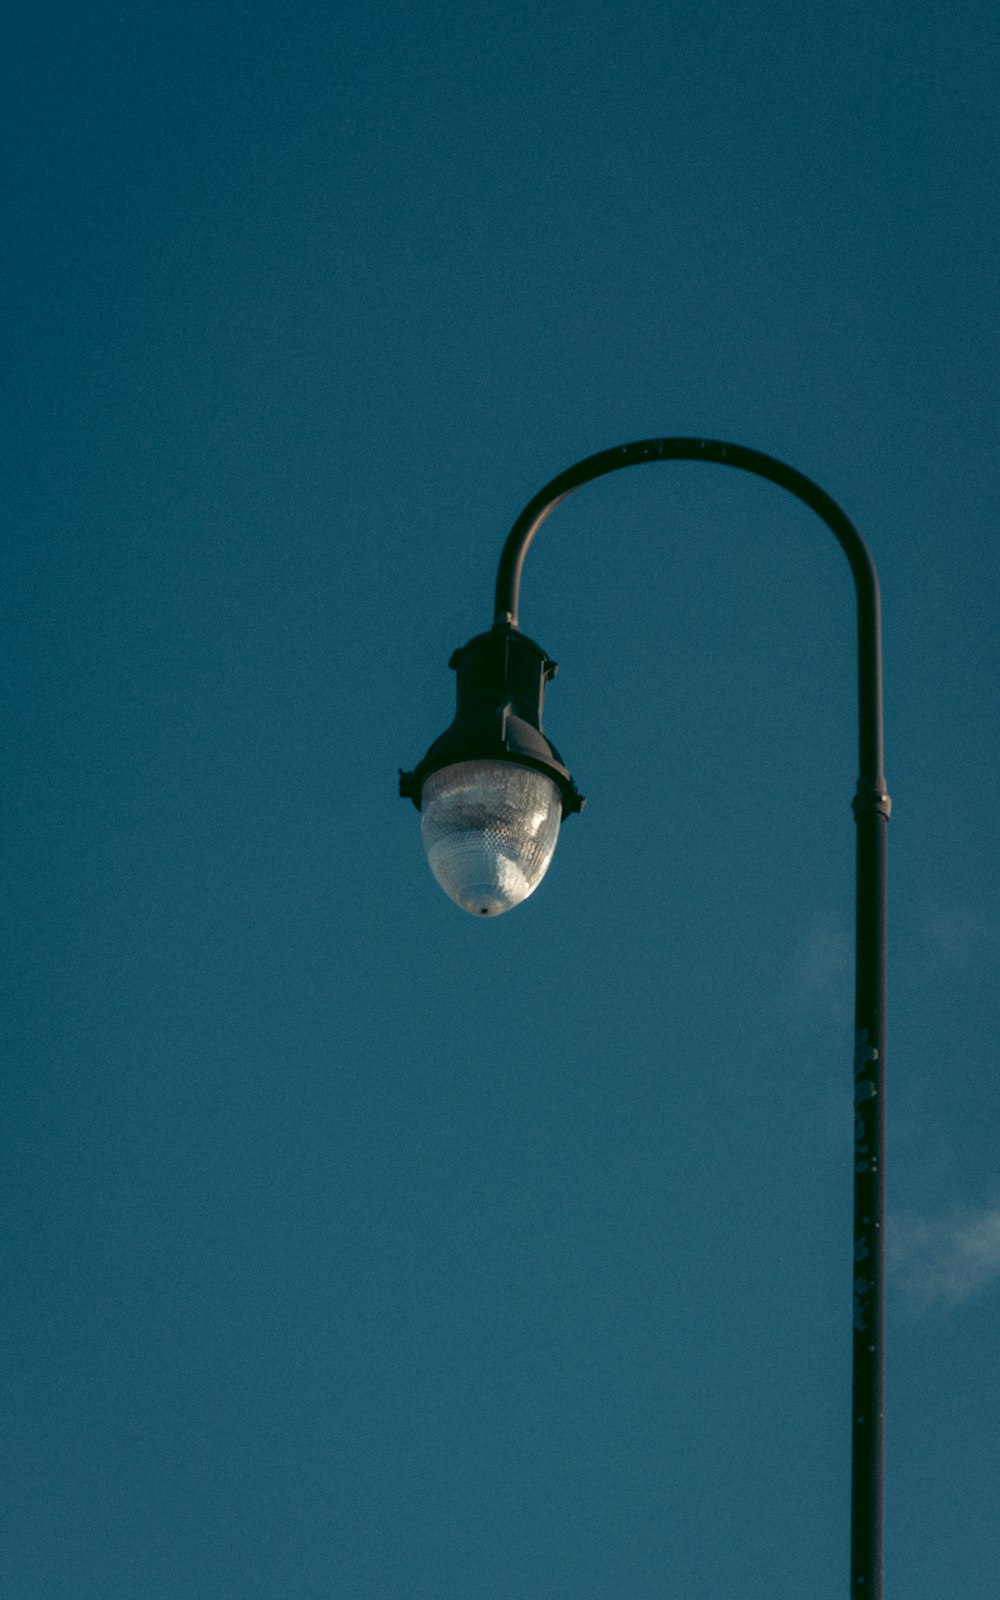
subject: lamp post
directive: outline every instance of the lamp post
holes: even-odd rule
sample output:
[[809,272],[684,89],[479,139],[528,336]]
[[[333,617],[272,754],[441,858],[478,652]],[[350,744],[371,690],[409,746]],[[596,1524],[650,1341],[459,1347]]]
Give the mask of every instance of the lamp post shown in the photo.
[[833,533],[850,563],[857,596],[859,777],[852,805],[857,826],[854,1093],[853,1375],[852,1380],[851,1600],[882,1600],[882,1494],[884,1181],[885,907],[886,827],[891,807],[883,773],[880,611],[876,570],[865,543],[841,508],[810,479],[770,456],[736,445],[702,439],[670,438],[635,442],[590,456],[554,478],[526,505],[505,542],[497,572],[494,627],[455,652],[450,663],[457,672],[457,716],[412,772],[400,772],[400,792],[422,812],[422,833],[430,865],[442,887],[458,904],[475,915],[497,915],[531,895],[549,867],[562,819],[584,804],[560,755],[542,732],[542,697],[556,666],[517,626],[520,579],[526,552],[544,520],[567,495],[591,480],[629,466],[667,460],[700,460],[741,469],[774,482],[808,505]]

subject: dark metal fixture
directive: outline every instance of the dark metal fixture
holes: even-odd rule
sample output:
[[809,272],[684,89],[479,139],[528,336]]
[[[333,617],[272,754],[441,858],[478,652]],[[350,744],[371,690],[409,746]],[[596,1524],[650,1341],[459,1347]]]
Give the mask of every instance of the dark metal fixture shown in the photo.
[[883,1346],[886,827],[891,807],[883,772],[881,635],[877,574],[867,546],[844,512],[810,479],[766,454],[713,440],[674,438],[639,441],[590,456],[553,479],[524,507],[504,545],[497,576],[494,626],[451,657],[459,676],[457,717],[412,773],[400,773],[400,792],[421,810],[425,845],[432,868],[447,892],[470,912],[490,916],[511,908],[536,888],[551,861],[561,818],[581,808],[582,800],[561,758],[541,729],[544,684],[555,674],[554,663],[518,630],[518,597],[524,558],[537,530],[560,502],[584,483],[626,467],[667,460],[700,460],[737,468],[773,481],[809,506],[835,535],[851,566],[857,597],[859,777],[852,805],[857,827],[854,1101],[853,1389],[852,1394],[851,1600],[882,1600]]

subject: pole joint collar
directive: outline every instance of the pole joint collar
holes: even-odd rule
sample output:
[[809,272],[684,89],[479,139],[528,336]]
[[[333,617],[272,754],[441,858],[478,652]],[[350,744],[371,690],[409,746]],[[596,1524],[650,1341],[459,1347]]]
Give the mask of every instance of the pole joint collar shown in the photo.
[[857,820],[863,815],[874,812],[888,819],[891,814],[891,799],[882,782],[872,785],[865,783],[859,783],[858,789],[852,801],[852,809]]

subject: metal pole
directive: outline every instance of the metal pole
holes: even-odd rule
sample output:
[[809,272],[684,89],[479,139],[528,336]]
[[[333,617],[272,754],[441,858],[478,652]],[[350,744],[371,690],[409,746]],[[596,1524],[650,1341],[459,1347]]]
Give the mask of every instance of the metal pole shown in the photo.
[[639,441],[590,456],[550,481],[522,511],[505,543],[496,577],[496,622],[517,626],[520,578],[526,553],[538,529],[559,503],[582,484],[625,467],[665,460],[702,460],[746,470],[780,485],[812,508],[834,534],[849,560],[857,594],[859,777],[853,805],[857,828],[854,1095],[853,1377],[852,1381],[851,1600],[882,1600],[882,1554],[884,1331],[886,831],[890,808],[883,770],[881,632],[878,581],[872,557],[859,533],[837,504],[809,479],[773,457],[739,446],[711,440],[675,438]]

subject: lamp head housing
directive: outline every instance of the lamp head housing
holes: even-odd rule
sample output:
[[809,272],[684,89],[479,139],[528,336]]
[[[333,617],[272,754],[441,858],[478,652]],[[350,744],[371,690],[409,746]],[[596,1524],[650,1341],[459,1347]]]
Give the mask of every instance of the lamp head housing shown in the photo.
[[541,771],[553,780],[561,796],[563,817],[580,810],[584,802],[558,752],[541,730],[545,685],[556,675],[557,666],[537,644],[505,620],[453,652],[449,664],[457,675],[457,702],[455,718],[412,772],[400,772],[400,794],[421,809],[424,784],[439,769],[468,761],[510,761]]
[[583,801],[557,750],[542,732],[541,719],[545,685],[555,674],[556,666],[536,644],[505,619],[455,652],[449,662],[457,674],[457,706],[454,720],[412,772],[400,772],[400,795],[413,801],[422,814],[422,834],[431,869],[449,896],[474,915],[496,915],[525,899],[542,879],[554,852],[561,818],[581,809]]

